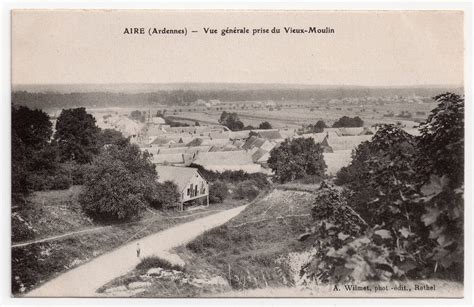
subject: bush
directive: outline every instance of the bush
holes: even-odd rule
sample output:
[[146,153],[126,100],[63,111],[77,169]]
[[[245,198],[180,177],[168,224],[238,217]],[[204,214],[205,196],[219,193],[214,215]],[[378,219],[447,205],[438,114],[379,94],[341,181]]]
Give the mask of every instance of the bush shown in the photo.
[[357,116],[353,118],[345,116],[344,116],[340,118],[335,122],[334,123],[332,127],[334,128],[347,127],[363,127],[364,122],[363,121],[360,117]]
[[251,200],[255,199],[258,195],[260,190],[258,187],[258,185],[255,181],[251,180],[247,180],[238,184],[234,192],[233,197],[237,199],[244,199]]
[[138,265],[136,266],[136,270],[137,270],[142,274],[146,273],[149,269],[154,268],[160,268],[164,269],[169,270],[183,271],[183,268],[181,266],[172,264],[168,261],[164,259],[160,258],[156,256],[150,256],[142,259]]
[[35,191],[54,190],[63,190],[68,189],[72,186],[73,182],[70,174],[68,170],[63,167],[60,167],[54,171],[50,172],[45,171],[41,172],[30,173],[27,179],[28,185],[31,189]]
[[209,202],[212,203],[221,203],[228,197],[229,193],[227,185],[223,182],[221,181],[217,181],[212,183],[211,183],[209,187]]
[[84,185],[86,180],[86,176],[90,173],[92,169],[92,165],[90,164],[80,164],[73,161],[69,162],[67,162],[62,164],[63,168],[71,175],[72,183],[74,185]]
[[12,242],[18,242],[30,239],[34,236],[35,233],[33,227],[17,213],[12,213],[11,218],[11,231],[12,235],[11,236]]
[[108,221],[119,220],[119,221],[134,218],[150,203],[156,200],[157,192],[157,176],[155,166],[151,163],[149,154],[146,152],[141,152],[139,147],[128,142],[121,145],[111,145],[101,152],[99,156],[95,158],[92,164],[91,171],[87,176],[84,188],[80,195],[79,199],[81,206],[85,213],[98,220],[104,220]]
[[320,145],[315,143],[314,139],[310,138],[298,138],[291,140],[287,139],[277,147],[273,148],[270,153],[270,157],[268,161],[269,166],[275,173],[274,177],[278,182],[283,183],[303,178],[307,176],[317,176],[324,177],[325,170],[327,167],[323,155],[323,149]]
[[180,193],[178,192],[178,188],[174,182],[168,181],[163,182],[165,183],[158,183],[156,187],[156,191],[153,200],[150,202],[152,206],[158,209],[166,209],[170,208],[175,207],[179,204],[180,200]]
[[[314,274],[324,275],[324,271],[330,272],[329,281],[337,281],[338,276],[360,280],[386,280],[396,278],[454,278],[461,281],[463,277],[464,249],[464,225],[463,221],[464,207],[463,195],[464,191],[464,97],[450,93],[433,97],[439,104],[431,113],[427,120],[420,125],[420,137],[415,137],[407,134],[400,127],[392,125],[382,125],[370,142],[364,142],[354,151],[352,163],[338,174],[337,182],[349,188],[347,203],[364,218],[368,225],[364,231],[356,235],[349,234],[345,232],[331,234],[327,239],[332,241],[327,249],[321,249],[326,256],[322,255],[314,261],[319,264],[311,270]],[[330,229],[337,230],[344,223],[332,221]],[[317,242],[322,242],[324,229],[319,229]],[[327,218],[317,215],[315,223]],[[328,265],[321,272],[321,260]],[[325,199],[323,203],[330,203],[330,199]],[[337,246],[331,249],[330,245]]]

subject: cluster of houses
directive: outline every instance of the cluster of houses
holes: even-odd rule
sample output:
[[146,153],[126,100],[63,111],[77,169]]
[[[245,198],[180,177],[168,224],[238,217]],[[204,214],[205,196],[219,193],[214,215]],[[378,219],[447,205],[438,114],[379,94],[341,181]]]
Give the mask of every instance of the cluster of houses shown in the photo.
[[272,175],[267,163],[271,150],[288,138],[312,138],[323,147],[325,161],[328,166],[328,174],[335,174],[341,167],[350,163],[352,149],[365,140],[369,140],[374,132],[367,127],[355,128],[327,128],[321,133],[298,134],[296,129],[292,128],[270,129],[260,129],[237,131],[230,131],[227,127],[220,125],[211,125],[172,127],[161,117],[154,117],[144,122],[133,120],[125,115],[114,115],[99,119],[101,126],[118,130],[139,146],[142,151],[147,151],[152,154],[152,161],[156,166],[160,182],[171,181],[178,185],[181,201],[181,209],[185,203],[195,199],[206,198],[208,204],[209,188],[206,180],[193,165],[199,165],[210,171],[244,171],[248,173],[254,173],[259,172]]
[[179,127],[171,127],[160,120],[154,120],[145,124],[140,133],[140,137],[135,139],[141,150],[152,154],[152,161],[156,166],[160,181],[172,181],[177,184],[181,197],[181,204],[199,198],[206,198],[208,203],[209,186],[206,180],[193,165],[199,165],[210,171],[222,172],[227,170],[232,171],[244,171],[248,173],[254,173],[259,172],[271,175],[272,173],[267,164],[271,150],[277,146],[287,138],[311,137],[324,148],[325,160],[334,161],[328,163],[329,173],[335,173],[340,167],[342,161],[346,166],[350,161],[350,152],[361,142],[369,139],[373,133],[369,128],[328,128],[322,133],[304,134],[298,135],[295,128],[269,129],[260,129],[237,131],[230,131],[227,127],[220,125],[210,125]]

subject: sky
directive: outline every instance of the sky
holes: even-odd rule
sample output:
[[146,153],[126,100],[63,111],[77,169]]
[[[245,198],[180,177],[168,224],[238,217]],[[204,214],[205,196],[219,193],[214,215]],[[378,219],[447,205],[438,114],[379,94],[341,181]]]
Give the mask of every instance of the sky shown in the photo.
[[[17,10],[12,13],[12,81],[13,85],[28,84],[176,83],[267,83],[382,86],[463,85],[464,50],[463,41],[463,13],[459,11],[326,11],[259,11],[221,12],[215,11],[165,11],[59,10]],[[281,34],[247,35],[206,35],[202,29],[208,27],[220,30],[227,27],[268,28],[281,28]],[[144,27],[146,32],[150,28],[187,29],[187,35],[123,35],[126,27]],[[283,27],[307,28],[312,26],[334,28],[335,34],[285,34]]]

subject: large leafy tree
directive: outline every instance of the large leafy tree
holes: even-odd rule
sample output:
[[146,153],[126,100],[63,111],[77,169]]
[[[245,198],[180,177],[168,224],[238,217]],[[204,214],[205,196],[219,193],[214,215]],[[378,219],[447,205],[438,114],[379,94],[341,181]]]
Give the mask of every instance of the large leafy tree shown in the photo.
[[227,127],[231,130],[234,131],[238,131],[244,129],[244,125],[242,121],[240,121],[240,120],[237,113],[233,112],[228,112],[224,111],[221,115],[219,121],[219,123]]
[[52,124],[47,114],[40,110],[32,110],[23,106],[12,108],[12,192],[14,197],[27,193],[31,188],[31,175],[44,174],[50,174],[55,172],[57,168],[56,157],[56,152],[50,141],[52,133]]
[[432,98],[439,104],[436,108],[432,110],[426,121],[420,124],[420,133],[419,142],[420,150],[423,154],[419,156],[417,163],[419,173],[423,176],[422,180],[429,180],[431,173],[440,176],[446,175],[450,182],[451,187],[459,187],[464,180],[464,97],[451,93],[445,93]]
[[80,198],[80,200],[83,210],[92,217],[101,220],[123,220],[130,219],[137,216],[142,209],[146,207],[149,203],[155,201],[157,196],[157,174],[154,166],[150,160],[150,155],[146,152],[141,152],[137,146],[128,142],[121,144],[113,144],[104,149],[93,161],[90,172],[86,177],[85,186]]
[[81,108],[69,109],[63,110],[58,118],[56,125],[56,131],[54,135],[54,139],[58,146],[60,161],[75,161],[79,163],[86,163],[91,162],[93,158],[99,151],[99,143],[98,141],[100,129],[96,126],[96,122],[94,117],[86,112],[86,108]]
[[334,128],[347,127],[362,127],[364,123],[362,119],[360,117],[356,116],[352,118],[347,116],[342,116],[344,117],[339,118],[333,125]]
[[263,121],[265,122],[261,122],[259,125],[258,129],[271,129],[273,128],[271,124],[267,121]]
[[120,144],[124,142],[127,142],[127,138],[124,137],[122,133],[116,130],[112,129],[104,129],[100,131],[100,136],[99,134],[98,140],[100,147],[113,144]]
[[419,138],[420,155],[417,160],[417,170],[420,182],[425,184],[419,189],[423,197],[419,200],[424,204],[425,210],[421,219],[424,225],[430,229],[430,237],[436,245],[428,256],[435,268],[440,267],[446,269],[461,278],[463,272],[464,238],[464,201],[463,197],[464,191],[464,97],[453,93],[444,93],[433,98],[439,104],[430,114],[425,122],[420,125],[421,134]]
[[[399,200],[401,194],[405,198],[414,193],[414,188],[416,173],[414,166],[417,152],[416,138],[407,133],[397,126],[393,125],[382,125],[370,142],[364,142],[353,152],[351,164],[341,169],[337,176],[336,183],[345,184],[353,191],[349,200],[352,206],[368,221],[379,224],[390,221],[398,220],[405,216],[410,215],[409,219],[403,218],[407,223],[415,221],[421,215],[421,211],[412,206],[407,210],[405,201]],[[418,217],[411,216],[415,210]]]
[[44,148],[47,145],[51,138],[52,132],[52,124],[48,116],[44,111],[36,109],[35,111],[23,106],[12,108],[12,130],[25,147],[36,150]]
[[283,183],[308,176],[318,176],[323,177],[327,167],[324,160],[322,147],[318,144],[316,144],[312,138],[297,138],[292,140],[287,139],[277,147],[270,152],[270,157],[268,161],[269,167],[274,171],[276,180]]
[[[352,255],[357,255],[357,259],[365,259],[356,266],[366,268],[362,278],[385,278],[396,275],[415,278],[430,276],[452,278],[462,280],[463,273],[464,231],[463,215],[464,211],[463,195],[464,189],[463,169],[464,161],[464,97],[451,93],[446,93],[433,98],[439,104],[420,126],[420,136],[416,137],[406,134],[400,127],[387,125],[381,127],[371,141],[361,144],[354,153],[352,163],[338,174],[338,183],[342,183],[349,187],[348,199],[347,203],[368,222],[369,230],[357,238],[345,239],[345,235],[340,235],[342,248],[330,254],[329,258],[336,258],[338,265],[346,263],[342,270],[355,261]],[[363,241],[364,249],[347,253],[347,246],[353,246]],[[372,270],[372,265],[380,267],[377,272]],[[380,238],[375,240],[374,233]]]

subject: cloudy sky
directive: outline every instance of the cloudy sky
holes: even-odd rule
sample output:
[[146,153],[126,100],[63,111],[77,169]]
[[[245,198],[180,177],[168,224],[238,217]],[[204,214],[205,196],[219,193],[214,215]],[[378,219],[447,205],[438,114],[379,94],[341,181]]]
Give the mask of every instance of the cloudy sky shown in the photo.
[[[12,84],[176,83],[199,82],[276,83],[385,86],[446,84],[460,86],[463,82],[463,13],[454,11],[394,12],[381,11],[365,12],[240,12],[114,11],[16,11],[12,13]],[[228,27],[267,28],[280,27],[281,34],[251,35],[205,35],[204,27],[219,29]],[[186,28],[189,35],[123,35],[125,27],[132,27],[180,29]],[[283,27],[307,28],[312,26],[322,28],[329,27],[335,30],[335,34],[285,34]]]

